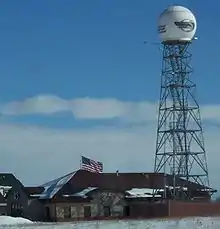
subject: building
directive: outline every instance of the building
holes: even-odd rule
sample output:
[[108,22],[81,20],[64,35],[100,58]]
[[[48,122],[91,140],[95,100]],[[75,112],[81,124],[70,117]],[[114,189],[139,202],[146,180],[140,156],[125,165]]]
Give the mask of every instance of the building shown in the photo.
[[[169,200],[169,191],[172,187],[172,176],[168,175],[167,174],[166,185],[164,183],[164,174],[144,173],[105,173],[99,174],[90,172],[83,170],[79,170],[46,183],[41,186],[44,190],[39,196],[39,201],[44,205],[46,217],[48,221],[70,221],[84,219],[122,218],[125,217],[156,217],[167,216],[168,212],[168,202],[163,200],[164,190],[166,186],[167,200]],[[199,185],[191,182],[187,182],[181,179],[176,179],[177,184],[181,187],[185,187],[186,192],[191,192],[192,200],[209,202],[210,196],[206,190]],[[152,194],[156,186],[158,193],[155,195]]]
[[[78,170],[53,180],[37,187],[24,187],[22,183],[12,174],[8,173],[0,174],[0,214],[27,218],[33,221],[68,221],[83,220],[106,219],[118,219],[127,217],[132,218],[136,218],[141,217],[146,218],[176,216],[183,216],[185,212],[178,210],[184,204],[184,209],[187,209],[187,215],[191,214],[192,216],[205,214],[212,215],[220,215],[220,205],[214,204],[210,205],[210,195],[206,188],[194,183],[185,181],[177,178],[176,181],[177,187],[184,187],[184,192],[190,192],[191,200],[185,201],[184,203],[172,200],[168,190],[172,190],[172,183],[173,179],[171,175],[166,175],[166,181],[164,181],[164,174],[160,173],[104,173],[98,174],[83,170]],[[157,193],[153,192],[157,189]],[[201,210],[196,211],[197,208]]]
[[4,205],[5,206],[1,208],[2,212],[1,213],[5,215],[11,215],[12,209],[13,209],[13,205],[10,203],[8,203],[7,196],[10,190],[13,188],[19,191],[23,186],[21,182],[17,179],[16,178],[13,174],[9,173],[1,173],[0,176],[0,187],[1,199],[2,205]]
[[0,194],[0,215],[7,215],[7,204],[6,200],[2,194]]
[[45,216],[44,210],[44,206],[38,201],[38,197],[33,194],[40,193],[44,190],[43,189],[42,187],[37,188],[37,187],[33,188],[27,187],[26,189],[23,185],[12,173],[1,173],[0,176],[0,214],[4,215],[8,215],[16,217],[22,217],[37,221],[38,220],[43,220]]

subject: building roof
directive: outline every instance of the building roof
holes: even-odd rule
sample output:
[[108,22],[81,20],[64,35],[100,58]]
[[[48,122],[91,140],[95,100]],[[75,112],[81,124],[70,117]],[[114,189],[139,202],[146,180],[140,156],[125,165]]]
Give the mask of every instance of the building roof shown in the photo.
[[12,187],[15,188],[23,188],[23,184],[11,173],[0,173],[0,191],[1,195],[6,198],[9,191],[10,191]]
[[44,187],[38,186],[33,186],[31,187],[24,187],[23,190],[29,198],[36,199],[36,198],[38,199],[40,197],[44,190]]
[[44,189],[44,187],[38,186],[34,187],[36,186],[31,186],[33,187],[24,187],[24,191],[28,194],[31,195],[35,195],[43,193]]
[[23,184],[11,173],[0,173],[0,186],[10,186],[14,187],[15,186],[19,186],[23,187]]
[[[88,188],[93,188],[92,187],[104,190],[111,190],[123,192],[135,188],[157,188],[161,189],[164,188],[164,173],[103,173],[99,174],[90,172],[83,170],[79,170],[74,172],[73,172],[42,185],[44,187],[44,191],[40,197],[40,199],[51,199],[55,197],[66,195],[70,195],[74,194],[79,193]],[[176,186],[185,186],[191,189],[201,189],[202,186],[194,183],[185,181],[181,179],[176,178]],[[172,175],[166,175],[166,185],[172,185]]]
[[41,199],[50,199],[54,197],[57,193],[57,192],[61,190],[65,184],[67,184],[70,180],[75,174],[77,172],[73,172],[71,173],[66,175],[51,181],[46,183],[40,186],[44,188],[44,190],[41,195],[40,198]]

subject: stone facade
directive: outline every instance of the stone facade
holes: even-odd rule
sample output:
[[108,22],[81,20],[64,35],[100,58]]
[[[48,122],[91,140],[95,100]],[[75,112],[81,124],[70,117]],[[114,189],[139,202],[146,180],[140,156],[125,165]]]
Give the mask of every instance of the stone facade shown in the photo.
[[91,211],[85,210],[86,209],[92,209],[92,204],[88,203],[73,203],[69,202],[71,203],[63,203],[49,204],[46,206],[50,209],[50,213],[49,217],[51,221],[70,221],[82,219],[87,218],[91,218]]
[[124,207],[126,204],[124,200],[124,195],[120,193],[110,192],[111,191],[106,191],[104,192],[95,192],[92,196],[92,200],[91,202],[93,206],[92,211],[93,209],[92,214],[95,218],[95,216],[100,217],[98,216],[105,217],[114,217],[123,216],[123,211]]
[[77,203],[70,202],[64,203],[51,203],[44,207],[49,207],[51,221],[71,221],[83,219],[88,219],[114,217],[122,217],[124,213],[124,206],[126,206],[126,202],[124,200],[124,196],[120,193],[107,192],[95,191],[91,196],[91,200],[87,202]]

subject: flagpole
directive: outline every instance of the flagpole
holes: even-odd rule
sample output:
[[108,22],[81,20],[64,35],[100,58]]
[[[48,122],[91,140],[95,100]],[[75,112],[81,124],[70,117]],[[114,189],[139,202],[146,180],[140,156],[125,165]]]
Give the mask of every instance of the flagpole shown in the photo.
[[80,171],[82,168],[82,155],[80,155]]

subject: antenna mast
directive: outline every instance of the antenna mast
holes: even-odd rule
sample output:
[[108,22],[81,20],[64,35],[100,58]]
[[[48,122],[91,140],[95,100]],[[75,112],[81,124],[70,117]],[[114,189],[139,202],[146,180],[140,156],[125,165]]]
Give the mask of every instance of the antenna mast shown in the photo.
[[[186,191],[183,187],[177,187],[176,180],[182,178],[188,183],[190,181],[203,186],[209,187],[208,169],[204,144],[203,132],[199,106],[195,96],[196,85],[192,80],[192,72],[191,59],[192,55],[189,50],[196,30],[196,21],[193,14],[186,8],[179,6],[173,6],[164,11],[160,18],[159,32],[161,36],[163,48],[163,57],[161,77],[161,83],[158,122],[154,171],[156,173],[160,172],[171,175],[172,179],[172,186],[169,191],[172,199],[191,199],[190,190]],[[165,181],[164,196],[166,196],[167,185]]]

